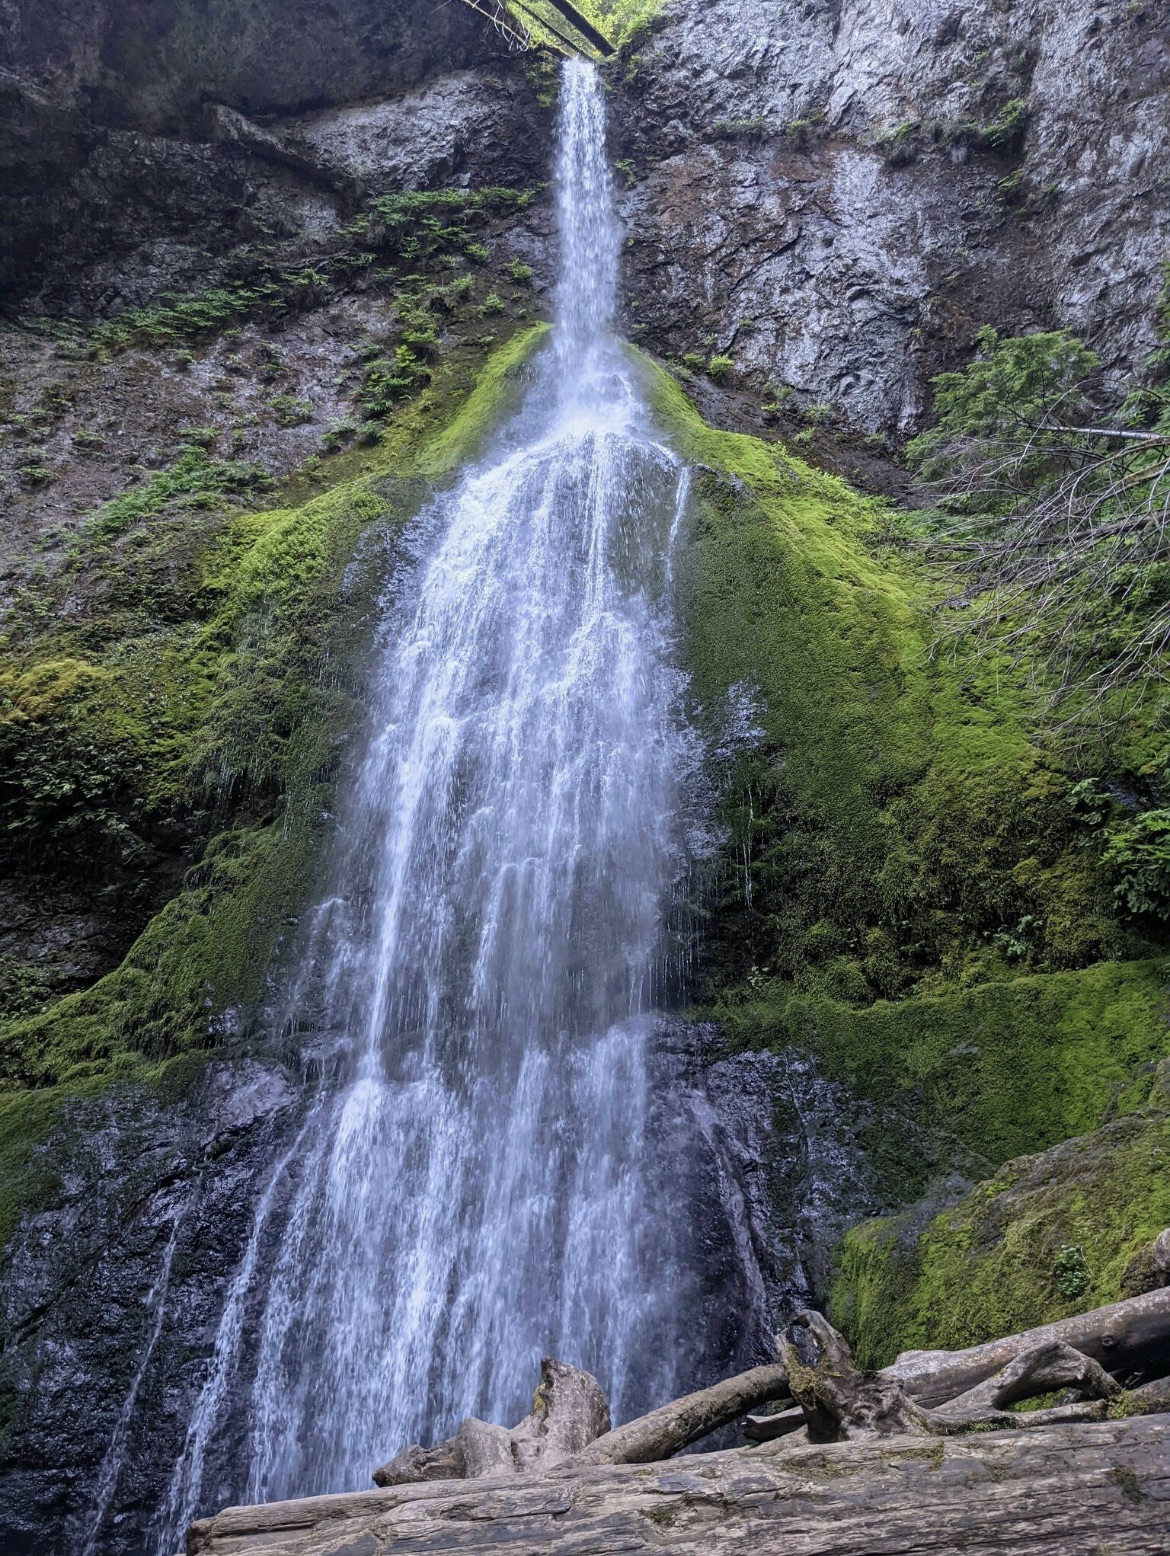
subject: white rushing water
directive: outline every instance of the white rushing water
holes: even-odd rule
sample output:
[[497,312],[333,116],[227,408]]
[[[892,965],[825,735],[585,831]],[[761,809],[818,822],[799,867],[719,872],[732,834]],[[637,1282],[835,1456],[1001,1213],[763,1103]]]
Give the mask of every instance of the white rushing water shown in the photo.
[[[676,715],[680,678],[670,667],[669,551],[686,495],[684,470],[655,439],[622,348],[611,333],[620,246],[605,155],[603,95],[593,67],[576,61],[564,67],[557,186],[562,262],[555,332],[522,409],[485,458],[419,520],[427,541],[414,587],[387,620],[369,745],[345,827],[350,847],[316,933],[331,1062],[342,1081],[322,1096],[283,1172],[288,1206],[265,1283],[251,1393],[249,1501],[368,1486],[372,1467],[405,1445],[446,1436],[466,1414],[511,1424],[527,1412],[543,1354],[596,1371],[620,1418],[668,1398],[693,1352],[683,1134],[655,1055],[653,1014],[670,992],[663,909],[686,862],[677,789],[689,755]],[[229,1368],[236,1366],[243,1295],[253,1283],[266,1205],[230,1299],[211,1376],[162,1517],[166,1543],[200,1506],[202,1461]]]

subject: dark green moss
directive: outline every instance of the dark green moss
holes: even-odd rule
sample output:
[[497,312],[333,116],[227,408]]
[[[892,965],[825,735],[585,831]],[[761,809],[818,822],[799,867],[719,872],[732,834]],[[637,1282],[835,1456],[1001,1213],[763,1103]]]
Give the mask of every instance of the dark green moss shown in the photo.
[[924,1224],[916,1214],[865,1223],[846,1234],[833,1289],[831,1311],[864,1366],[884,1366],[904,1349],[961,1347],[1042,1324],[1133,1294],[1122,1286],[1131,1259],[1170,1222],[1170,1121],[1161,1109],[1140,1112],[1042,1154],[1009,1162],[991,1179]]

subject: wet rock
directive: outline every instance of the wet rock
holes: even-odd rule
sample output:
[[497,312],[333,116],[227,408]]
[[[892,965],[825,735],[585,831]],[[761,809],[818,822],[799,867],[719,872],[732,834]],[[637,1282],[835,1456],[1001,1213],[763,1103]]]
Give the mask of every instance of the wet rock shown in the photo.
[[101,1550],[133,1556],[149,1545],[149,1531],[204,1380],[229,1281],[251,1232],[256,1199],[300,1110],[298,1091],[282,1068],[256,1059],[208,1064],[180,1098],[117,1085],[99,1098],[66,1104],[49,1141],[39,1149],[39,1169],[51,1183],[43,1208],[22,1223],[0,1264],[0,1394],[5,1424],[0,1442],[0,1544],[15,1555],[48,1556],[85,1549],[96,1538]]

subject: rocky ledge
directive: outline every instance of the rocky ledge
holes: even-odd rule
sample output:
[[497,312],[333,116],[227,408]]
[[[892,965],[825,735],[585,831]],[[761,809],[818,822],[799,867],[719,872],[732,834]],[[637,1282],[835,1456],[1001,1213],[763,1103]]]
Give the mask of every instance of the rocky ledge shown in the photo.
[[186,1544],[189,1556],[378,1556],[383,1553],[476,1552],[513,1556],[661,1551],[707,1556],[719,1551],[784,1552],[784,1556],[856,1556],[857,1551],[984,1556],[1013,1552],[1053,1556],[1164,1555],[1170,1514],[1170,1414],[1100,1424],[1043,1428],[1024,1434],[1010,1431],[928,1441],[907,1437],[795,1447],[784,1440],[648,1466],[562,1467],[538,1476],[433,1482],[249,1508],[230,1508],[192,1527]]

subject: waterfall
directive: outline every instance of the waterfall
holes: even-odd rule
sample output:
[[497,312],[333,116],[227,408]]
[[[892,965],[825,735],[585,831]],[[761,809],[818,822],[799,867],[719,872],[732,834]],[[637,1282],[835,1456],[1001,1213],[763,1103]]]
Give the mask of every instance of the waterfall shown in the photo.
[[[388,610],[375,686],[371,737],[349,807],[336,893],[319,912],[317,973],[335,1084],[324,1090],[285,1172],[288,1203],[266,1279],[251,1387],[249,1501],[367,1487],[373,1466],[407,1444],[437,1440],[470,1414],[509,1424],[526,1414],[542,1354],[594,1370],[620,1419],[661,1402],[689,1380],[696,1350],[685,1114],[656,1043],[654,1013],[669,999],[674,974],[663,912],[687,859],[678,785],[691,757],[677,709],[682,681],[672,666],[668,556],[686,494],[686,472],[654,436],[622,346],[611,333],[621,243],[604,149],[604,98],[593,66],[571,61],[564,68],[556,185],[562,252],[556,329],[522,409],[481,461],[421,517],[422,556],[414,586]],[[163,1520],[171,1539],[198,1507],[203,1449],[194,1423]]]

